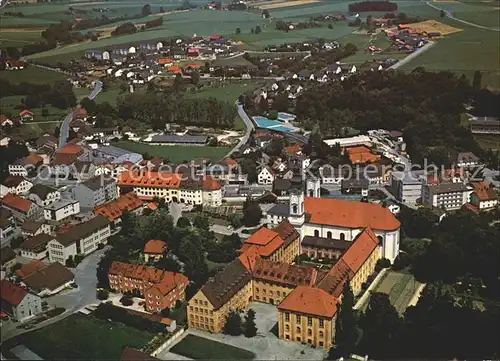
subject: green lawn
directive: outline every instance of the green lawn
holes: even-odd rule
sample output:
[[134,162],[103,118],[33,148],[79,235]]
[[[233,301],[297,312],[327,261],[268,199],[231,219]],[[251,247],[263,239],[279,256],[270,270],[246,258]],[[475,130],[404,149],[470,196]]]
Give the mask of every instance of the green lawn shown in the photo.
[[[60,109],[55,107],[51,105],[45,105],[45,107],[43,108],[41,107],[30,109],[35,115],[34,118],[34,122],[45,122],[60,121],[68,114],[68,110],[64,109]],[[8,116],[16,116],[23,109],[16,109],[15,106],[22,104],[21,101],[25,96],[10,96],[8,97],[0,98],[0,114],[4,114]],[[47,109],[48,115],[43,117],[42,113],[44,108]]]
[[127,346],[139,349],[143,347],[153,338],[154,334],[144,331],[137,330],[119,323],[105,321],[97,319],[89,315],[73,314],[67,318],[38,330],[18,336],[19,343],[24,345],[44,359],[115,359],[119,359],[122,352]]
[[171,352],[194,359],[201,359],[216,360],[231,359],[235,360],[242,359],[252,359],[256,356],[253,352],[215,341],[193,335],[188,335],[172,348]]
[[475,133],[474,138],[479,144],[483,149],[492,149],[493,151],[498,150],[500,149],[500,138],[498,135],[476,134]]
[[24,82],[39,84],[55,83],[55,82],[68,79],[67,75],[53,71],[33,66],[29,66],[22,70],[0,71],[0,77],[9,81],[14,84],[18,84]]
[[[384,34],[380,33],[375,35],[365,34],[350,34],[339,39],[338,42],[343,45],[350,43],[356,45],[358,49],[357,53],[344,59],[345,62],[361,63],[374,60],[389,58],[400,59],[405,57],[408,55],[391,48],[391,43]],[[382,49],[382,52],[372,55],[364,49],[372,45]]]
[[233,82],[227,83],[227,82],[220,85],[207,86],[198,91],[194,93],[188,92],[185,93],[186,97],[191,98],[197,98],[202,99],[210,97],[213,97],[221,101],[225,101],[233,103],[238,99],[239,95],[249,91],[252,91],[264,85],[265,82],[261,80],[239,80]]
[[27,44],[35,43],[42,40],[41,35],[41,30],[35,30],[31,31],[21,31],[17,32],[11,31],[10,32],[4,31],[1,33],[0,40],[0,48],[7,47],[21,47]]
[[374,292],[378,292],[387,294],[391,303],[401,315],[403,314],[407,307],[416,290],[420,284],[412,275],[404,273],[388,270],[378,284],[374,290]]
[[192,146],[159,146],[140,143],[129,141],[120,141],[112,143],[114,144],[112,145],[125,149],[142,154],[147,153],[153,157],[168,158],[170,162],[177,163],[191,160],[200,157],[207,157],[214,161],[218,161],[228,153],[230,149],[229,147],[214,147]]

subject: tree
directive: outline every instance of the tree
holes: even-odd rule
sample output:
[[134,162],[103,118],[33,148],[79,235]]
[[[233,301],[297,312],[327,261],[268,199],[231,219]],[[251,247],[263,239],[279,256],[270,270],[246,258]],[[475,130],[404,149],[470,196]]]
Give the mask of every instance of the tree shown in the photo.
[[71,268],[75,267],[75,262],[74,264],[73,256],[70,255],[66,260],[65,263],[66,267]]
[[194,219],[193,224],[196,228],[199,228],[205,230],[209,230],[210,225],[209,222],[208,218],[202,215],[198,214],[197,214]]
[[353,352],[357,342],[358,334],[356,324],[356,319],[353,308],[354,306],[354,296],[348,281],[346,282],[343,290],[342,303],[337,305],[337,314],[335,330],[335,339],[334,346],[329,353],[329,359],[335,359],[348,356]]
[[331,29],[333,29],[333,25],[332,24],[328,24],[328,28]]
[[235,34],[237,35],[241,34],[241,30],[238,26],[238,28],[236,28]]
[[186,228],[191,226],[191,223],[189,219],[185,217],[180,217],[177,222],[177,227]]
[[191,74],[191,83],[196,86],[197,85],[198,85],[200,78],[200,76],[198,72],[197,71],[193,71]]
[[178,73],[177,73],[174,79],[174,81],[173,85],[174,91],[180,91],[182,88],[183,82],[182,75]]
[[226,335],[238,336],[242,334],[242,322],[240,314],[236,311],[232,311],[227,315],[225,324],[223,329],[223,333],[228,334]]
[[149,4],[145,4],[142,9],[142,12],[141,12],[143,16],[147,16],[151,14],[152,13],[151,6]]
[[109,296],[109,291],[104,289],[99,289],[96,294],[97,299],[101,300],[107,300]]
[[255,321],[255,312],[253,309],[249,309],[245,317],[244,330],[243,334],[244,333],[245,337],[250,338],[256,336],[257,332],[257,329]]
[[11,240],[10,245],[12,249],[16,249],[19,248],[24,241],[24,238],[21,236],[17,236]]
[[262,216],[262,211],[258,203],[254,201],[250,198],[247,198],[243,206],[243,219],[242,221],[245,226],[250,227],[256,226],[260,223]]
[[472,87],[477,90],[478,90],[481,88],[482,84],[482,75],[481,71],[477,70],[474,73],[473,78]]
[[178,261],[174,258],[170,256],[166,255],[157,262],[156,267],[160,269],[166,270],[166,271],[178,273],[181,272],[182,268]]
[[255,34],[260,34],[262,31],[261,27],[258,25],[255,27]]
[[119,300],[121,304],[125,306],[129,306],[133,305],[133,300],[131,295],[125,295]]
[[254,34],[255,32],[254,28],[251,28],[251,34]]
[[96,103],[95,101],[90,99],[87,96],[80,101],[80,106],[86,110],[88,114],[90,114],[91,115],[96,113],[97,109]]

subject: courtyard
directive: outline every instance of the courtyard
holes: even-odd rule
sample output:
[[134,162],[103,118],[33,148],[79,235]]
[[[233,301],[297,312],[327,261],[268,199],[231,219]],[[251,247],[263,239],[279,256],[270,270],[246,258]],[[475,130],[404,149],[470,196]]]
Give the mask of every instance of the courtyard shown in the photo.
[[[323,359],[326,354],[325,350],[304,345],[299,343],[282,340],[277,337],[277,310],[275,306],[255,302],[251,302],[248,308],[252,308],[256,313],[257,336],[251,338],[247,338],[243,335],[237,336],[231,336],[223,334],[213,334],[193,329],[188,329],[185,334],[184,338],[180,340],[178,344],[185,338],[191,335],[218,342],[255,353],[255,359],[275,359],[286,360],[309,359]],[[164,351],[157,356],[163,360],[178,359],[178,355],[170,351]],[[216,358],[228,358],[227,355],[221,355]],[[171,349],[175,349],[175,344]],[[234,354],[231,358],[235,358]]]

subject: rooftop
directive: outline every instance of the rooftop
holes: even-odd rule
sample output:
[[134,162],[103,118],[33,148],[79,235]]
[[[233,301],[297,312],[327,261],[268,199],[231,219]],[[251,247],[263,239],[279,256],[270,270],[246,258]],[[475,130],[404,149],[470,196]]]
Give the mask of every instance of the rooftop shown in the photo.
[[61,264],[56,262],[38,270],[23,278],[23,282],[31,289],[37,292],[41,292],[45,289],[52,291],[57,289],[62,286],[74,280],[74,274],[67,268]]
[[8,193],[2,199],[2,204],[3,204],[9,208],[20,212],[23,213],[27,214],[30,209],[32,205],[32,201],[19,197],[19,196]]
[[29,189],[30,194],[36,194],[41,200],[45,200],[50,193],[58,192],[58,190],[54,188],[41,184],[38,183],[34,185]]
[[44,249],[46,246],[54,237],[51,236],[45,233],[40,233],[25,240],[20,246],[21,249],[28,250],[37,250]]
[[50,210],[58,210],[72,204],[80,203],[79,202],[78,200],[70,199],[61,199],[45,207],[45,209]]
[[150,240],[148,241],[147,241],[144,247],[144,253],[147,254],[162,254],[166,251],[167,247],[167,243],[163,241],[159,240]]
[[56,240],[61,244],[66,247],[80,240],[105,227],[109,226],[109,220],[105,217],[101,215],[97,215],[97,216],[85,222],[80,223],[73,227],[68,231],[64,233],[56,235]]
[[1,300],[7,303],[12,306],[17,306],[24,298],[28,293],[28,291],[22,287],[18,285],[4,279],[0,281],[0,296]]
[[122,172],[118,181],[118,185],[123,186],[150,187],[161,188],[180,188],[181,178],[178,174],[170,173],[147,172],[140,173],[128,171],[129,172]]
[[94,214],[99,214],[107,217],[110,221],[114,221],[122,216],[123,212],[133,211],[142,206],[144,202],[137,197],[137,196],[134,192],[130,192],[120,196],[120,197],[105,204],[94,209]]
[[337,310],[337,299],[320,288],[315,288],[307,286],[298,286],[282,301],[278,307],[279,310],[307,314],[332,319]]

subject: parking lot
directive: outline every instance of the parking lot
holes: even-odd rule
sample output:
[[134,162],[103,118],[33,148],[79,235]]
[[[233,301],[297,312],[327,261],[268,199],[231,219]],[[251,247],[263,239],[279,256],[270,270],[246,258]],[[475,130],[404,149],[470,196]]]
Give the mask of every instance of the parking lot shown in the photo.
[[[248,307],[253,309],[256,313],[257,336],[251,338],[247,338],[243,335],[237,336],[231,336],[223,334],[214,334],[192,329],[188,329],[185,334],[193,334],[202,337],[220,342],[251,351],[256,354],[256,359],[265,360],[275,359],[284,360],[295,360],[299,359],[306,360],[314,359],[316,360],[323,359],[326,355],[326,351],[322,349],[312,347],[295,342],[287,341],[279,339],[277,335],[277,310],[275,306],[256,302],[252,302]],[[158,357],[163,360],[178,359],[177,355],[164,350]]]

